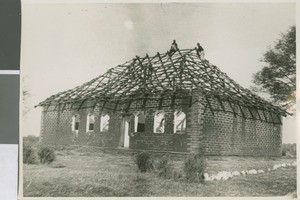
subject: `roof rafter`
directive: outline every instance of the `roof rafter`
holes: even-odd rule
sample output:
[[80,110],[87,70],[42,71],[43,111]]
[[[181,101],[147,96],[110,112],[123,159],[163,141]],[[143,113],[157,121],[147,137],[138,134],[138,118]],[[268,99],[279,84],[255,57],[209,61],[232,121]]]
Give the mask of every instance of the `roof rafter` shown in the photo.
[[[217,66],[210,64],[208,60],[202,58],[200,54],[203,49],[200,45],[192,49],[179,49],[175,41],[174,41],[170,50],[163,54],[159,53],[151,57],[147,54],[143,57],[136,56],[135,58],[122,64],[110,69],[105,73],[78,87],[53,95],[37,105],[46,107],[46,111],[49,106],[53,106],[64,105],[62,109],[74,109],[74,104],[80,104],[76,109],[82,109],[84,103],[88,100],[95,100],[92,106],[93,108],[101,102],[113,102],[118,106],[127,109],[134,100],[142,100],[145,107],[146,101],[150,99],[160,99],[159,107],[163,107],[161,99],[169,99],[175,102],[174,98],[182,98],[187,94],[181,91],[191,92],[196,89],[203,93],[206,97],[207,105],[213,112],[214,109],[210,102],[210,98],[216,97],[223,111],[226,111],[222,102],[228,102],[235,116],[237,114],[235,110],[232,106],[232,103],[237,104],[241,111],[241,114],[245,117],[242,107],[248,108],[253,119],[255,117],[251,109],[253,109],[257,111],[259,119],[262,120],[262,116],[257,110],[261,110],[264,117],[267,121],[266,113],[273,113],[279,116],[288,114],[285,110],[280,107],[276,106],[256,95],[249,90],[242,87],[220,70]],[[271,120],[274,120],[271,114]],[[71,104],[68,108],[67,104]]]

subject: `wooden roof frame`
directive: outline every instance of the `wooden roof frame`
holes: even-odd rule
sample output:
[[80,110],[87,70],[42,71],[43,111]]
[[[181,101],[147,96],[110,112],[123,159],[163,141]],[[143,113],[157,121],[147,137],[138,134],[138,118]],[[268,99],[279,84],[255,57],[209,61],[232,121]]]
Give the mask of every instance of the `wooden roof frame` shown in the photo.
[[[74,103],[80,103],[78,110],[83,109],[84,102],[91,100],[96,100],[96,104],[92,105],[94,109],[98,102],[106,102],[115,103],[114,111],[118,111],[117,106],[123,104],[127,111],[134,100],[144,100],[144,104],[148,99],[157,98],[160,102],[159,107],[162,107],[161,103],[163,99],[171,99],[173,105],[176,98],[182,98],[187,95],[185,91],[190,92],[196,89],[204,95],[208,108],[214,113],[209,97],[216,97],[224,111],[224,106],[222,101],[228,101],[234,115],[236,115],[236,111],[232,107],[231,103],[237,104],[241,111],[243,117],[245,117],[241,107],[243,106],[249,109],[262,110],[264,115],[268,112],[281,116],[285,116],[289,113],[281,107],[274,105],[248,90],[238,84],[224,73],[217,67],[211,64],[208,60],[201,58],[200,54],[203,49],[199,44],[194,49],[179,49],[174,39],[170,50],[163,54],[158,53],[151,57],[147,53],[145,57],[136,57],[129,61],[110,69],[105,73],[80,86],[74,88],[51,96],[37,105],[48,108],[51,106],[63,105],[64,110],[67,103],[72,105],[69,109],[73,109]],[[258,114],[260,120],[263,120],[259,113]],[[250,110],[251,117],[253,114]]]

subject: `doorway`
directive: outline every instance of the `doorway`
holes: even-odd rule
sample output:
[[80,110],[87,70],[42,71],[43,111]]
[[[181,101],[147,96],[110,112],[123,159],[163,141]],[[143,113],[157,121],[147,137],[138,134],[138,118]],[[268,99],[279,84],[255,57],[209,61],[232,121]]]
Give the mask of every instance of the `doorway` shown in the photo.
[[129,148],[130,138],[129,134],[130,124],[130,116],[124,116],[123,119],[123,147],[125,148]]

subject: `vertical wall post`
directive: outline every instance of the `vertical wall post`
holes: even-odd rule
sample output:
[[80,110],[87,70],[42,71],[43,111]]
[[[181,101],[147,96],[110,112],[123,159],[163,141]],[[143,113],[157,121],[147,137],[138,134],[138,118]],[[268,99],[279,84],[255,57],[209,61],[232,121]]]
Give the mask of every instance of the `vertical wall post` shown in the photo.
[[193,153],[198,153],[205,154],[205,136],[203,130],[204,105],[200,102],[205,102],[205,98],[203,97],[199,91],[196,90],[192,92],[193,100],[191,107],[190,106],[189,111],[187,114],[187,151]]

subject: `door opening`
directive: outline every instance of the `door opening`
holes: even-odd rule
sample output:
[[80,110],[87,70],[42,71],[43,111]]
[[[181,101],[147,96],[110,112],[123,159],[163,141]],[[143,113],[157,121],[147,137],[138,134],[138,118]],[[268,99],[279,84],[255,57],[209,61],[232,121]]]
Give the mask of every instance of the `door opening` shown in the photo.
[[130,118],[129,116],[125,116],[123,119],[124,127],[123,132],[124,136],[124,140],[123,147],[128,148],[129,148],[130,139],[129,135],[130,123]]

